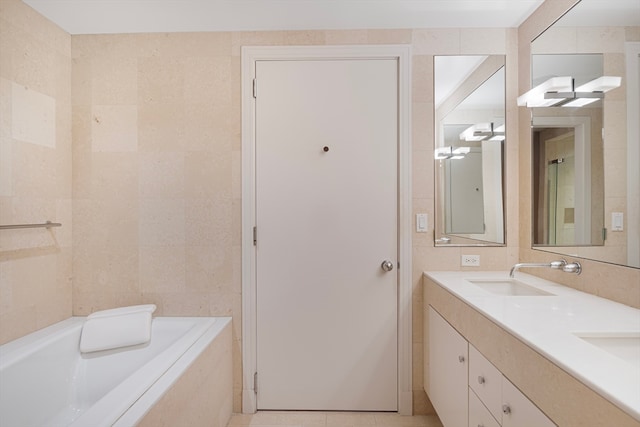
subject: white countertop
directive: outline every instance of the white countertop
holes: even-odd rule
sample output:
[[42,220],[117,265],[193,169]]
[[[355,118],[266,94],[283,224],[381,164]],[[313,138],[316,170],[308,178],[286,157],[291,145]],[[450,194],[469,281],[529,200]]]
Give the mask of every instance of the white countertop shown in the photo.
[[427,276],[486,316],[629,414],[640,421],[640,364],[631,363],[581,339],[574,334],[628,334],[632,336],[640,336],[640,310],[523,273],[516,271],[515,280],[552,294],[552,296],[499,296],[474,285],[468,280],[508,279],[508,272],[424,272]]

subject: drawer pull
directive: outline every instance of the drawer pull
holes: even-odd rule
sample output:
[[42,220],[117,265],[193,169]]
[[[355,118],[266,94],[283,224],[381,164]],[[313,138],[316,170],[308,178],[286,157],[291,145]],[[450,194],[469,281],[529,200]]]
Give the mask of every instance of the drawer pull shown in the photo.
[[465,356],[461,355],[458,358],[458,359],[460,363],[464,363],[465,361]]
[[483,385],[485,382],[485,378],[482,376],[478,376],[478,378],[477,379],[479,384]]
[[510,406],[505,404],[505,405],[502,406],[502,411],[505,415],[509,415],[511,412]]

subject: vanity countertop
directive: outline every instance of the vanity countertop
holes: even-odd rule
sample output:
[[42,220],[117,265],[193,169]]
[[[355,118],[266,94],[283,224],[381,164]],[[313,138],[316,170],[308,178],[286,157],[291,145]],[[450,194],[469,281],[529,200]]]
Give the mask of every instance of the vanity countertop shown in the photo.
[[[541,354],[640,421],[640,338],[640,310],[520,272],[515,273],[515,280],[553,295],[547,296],[502,296],[486,290],[472,282],[482,283],[493,279],[504,282],[509,280],[508,272],[425,272],[428,277],[467,303]],[[621,342],[621,346],[617,346],[610,340],[615,337],[630,338],[629,342]],[[605,343],[607,350],[590,342]]]

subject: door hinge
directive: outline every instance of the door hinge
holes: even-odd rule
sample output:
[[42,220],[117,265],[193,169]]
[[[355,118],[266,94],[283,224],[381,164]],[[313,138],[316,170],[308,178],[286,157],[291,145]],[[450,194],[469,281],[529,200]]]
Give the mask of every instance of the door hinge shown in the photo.
[[603,242],[604,241],[606,241],[607,237],[607,228],[603,228],[602,233]]
[[256,246],[257,244],[257,227],[254,226],[253,229],[253,245]]
[[257,394],[258,392],[258,374],[256,371],[254,374],[254,393]]
[[256,98],[257,98],[257,79],[254,78],[253,81],[253,97]]

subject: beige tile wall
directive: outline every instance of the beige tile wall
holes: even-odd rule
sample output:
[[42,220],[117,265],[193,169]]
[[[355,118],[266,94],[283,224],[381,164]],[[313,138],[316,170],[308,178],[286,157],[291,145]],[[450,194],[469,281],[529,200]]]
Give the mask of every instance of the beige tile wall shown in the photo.
[[61,228],[8,230],[0,230],[0,344],[19,337],[68,317],[72,314],[72,299],[71,278],[72,267],[71,118],[71,36],[55,26],[19,0],[0,0],[0,224],[42,223],[48,220],[64,224]]
[[[579,276],[540,269],[531,270],[527,272],[597,295],[635,307],[640,308],[640,269],[627,267],[584,259],[580,259],[584,272]],[[524,262],[546,262],[557,259],[559,255],[531,249],[531,161],[530,157],[531,147],[529,120],[530,111],[522,107],[519,112],[519,135],[521,150],[519,158],[520,194],[519,206],[520,244],[520,259]],[[530,87],[530,65],[531,41],[547,28],[575,4],[578,0],[548,0],[518,28],[518,39],[519,77],[520,93],[526,92]],[[593,29],[566,29],[562,35],[558,35],[555,40],[562,38],[565,42],[556,44],[556,50],[571,44],[578,52],[605,52],[605,62],[608,70],[623,73],[622,68],[611,64],[620,64],[620,45],[625,38],[637,40],[639,31],[593,31]],[[604,218],[609,218],[610,211],[616,205],[617,189],[614,184],[605,182],[605,203],[610,204]],[[608,129],[605,137],[611,142],[624,136]],[[610,105],[619,103],[624,94],[611,92]],[[593,253],[594,249],[582,249],[585,256],[597,256],[605,260],[607,255]],[[615,242],[617,235],[612,246],[605,247],[605,251],[615,253],[617,247],[624,246]],[[611,128],[615,118],[611,115],[605,119],[605,128]],[[617,147],[613,147],[612,156],[619,155]],[[542,39],[541,48],[550,45]]]
[[[240,47],[246,45],[341,44],[413,44],[413,165],[414,211],[433,214],[433,140],[432,73],[433,54],[509,54],[509,96],[515,97],[515,30],[438,30],[382,30],[255,32],[73,36],[72,42],[73,61],[74,197],[74,314],[86,314],[94,310],[125,304],[155,302],[163,315],[234,315],[234,410],[240,411],[241,381],[241,301],[240,216],[241,198]],[[414,384],[416,413],[432,412],[422,389],[422,304],[421,271],[429,269],[459,269],[461,248],[433,248],[431,233],[414,235]],[[482,269],[505,268],[517,260],[517,236],[515,225],[511,225],[509,247],[472,249],[482,256]],[[516,161],[517,147],[515,143],[507,149],[512,166]],[[515,120],[515,110],[510,109],[508,119]],[[514,213],[515,203],[507,207]],[[508,191],[518,191],[512,184]]]

